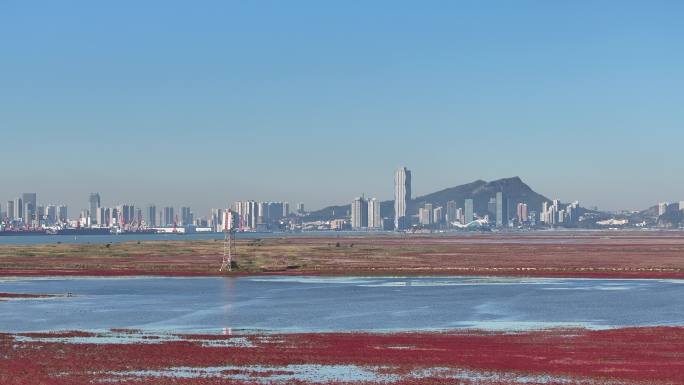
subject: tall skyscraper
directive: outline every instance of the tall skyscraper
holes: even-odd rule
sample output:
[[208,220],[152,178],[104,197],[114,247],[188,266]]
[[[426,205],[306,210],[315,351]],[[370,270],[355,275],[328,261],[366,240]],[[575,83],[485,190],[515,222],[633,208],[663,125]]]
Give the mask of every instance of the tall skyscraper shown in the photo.
[[400,230],[405,229],[410,225],[407,215],[407,208],[408,204],[411,199],[411,172],[405,166],[395,171],[394,180],[394,206],[395,222],[394,224],[395,230]]
[[99,193],[90,193],[89,199],[90,211],[89,213],[90,217],[90,221],[91,225],[98,224],[97,214],[99,209],[101,205],[100,197]]
[[66,205],[61,205],[57,207],[57,210],[58,222],[62,223],[67,222],[68,218],[68,209]]
[[174,208],[172,207],[164,207],[163,211],[164,215],[163,225],[167,226],[171,226],[173,225],[175,221],[174,214]]
[[465,199],[464,206],[464,224],[467,224],[473,221],[474,219],[473,199]]
[[23,209],[24,211],[24,205],[23,200],[21,197],[17,197],[14,201],[13,205],[14,207],[14,218],[17,220],[23,220],[24,218],[24,214]]
[[147,208],[147,216],[146,218],[147,226],[152,227],[156,227],[157,225],[156,206],[153,204],[149,204]]
[[457,215],[457,211],[458,209],[457,205],[455,201],[448,201],[446,205],[446,220],[448,225],[451,225],[452,223],[460,221],[460,219]]
[[57,207],[54,205],[48,205],[46,209],[46,220],[48,225],[54,225],[57,221]]
[[509,218],[508,205],[508,199],[504,196],[503,192],[496,192],[496,227],[507,227]]
[[9,220],[13,220],[16,219],[15,214],[15,205],[14,207],[15,202],[11,200],[10,199],[7,203],[6,211],[6,215]]
[[124,204],[117,207],[118,221],[119,225],[129,225],[136,221],[135,214],[135,209],[134,205],[128,205]]
[[383,227],[382,218],[380,212],[380,201],[375,198],[367,200],[368,208],[368,228],[380,229]]
[[441,206],[433,209],[433,220],[435,224],[440,225],[444,222],[444,208]]
[[518,203],[517,208],[517,217],[518,221],[520,224],[527,223],[529,220],[528,209],[528,205],[525,203]]
[[21,199],[22,197],[23,207],[22,218],[24,219],[24,223],[28,224],[32,223],[32,222],[35,217],[37,206],[37,193],[23,193]]
[[666,202],[662,202],[658,204],[658,215],[661,216],[666,214],[667,212],[668,207],[668,203]]
[[193,220],[192,215],[190,208],[191,207],[181,207],[181,222],[183,226],[186,226],[191,225]]
[[359,229],[368,227],[368,205],[366,201],[363,197],[357,197],[352,201],[351,208],[351,224],[353,229]]

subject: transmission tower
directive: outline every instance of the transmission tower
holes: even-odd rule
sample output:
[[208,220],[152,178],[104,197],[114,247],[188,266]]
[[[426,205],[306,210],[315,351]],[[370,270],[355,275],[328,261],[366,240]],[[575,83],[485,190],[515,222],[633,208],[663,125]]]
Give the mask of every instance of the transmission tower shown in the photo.
[[223,257],[221,266],[219,271],[232,271],[232,258],[235,251],[235,231],[232,229],[226,229],[225,234],[223,250]]

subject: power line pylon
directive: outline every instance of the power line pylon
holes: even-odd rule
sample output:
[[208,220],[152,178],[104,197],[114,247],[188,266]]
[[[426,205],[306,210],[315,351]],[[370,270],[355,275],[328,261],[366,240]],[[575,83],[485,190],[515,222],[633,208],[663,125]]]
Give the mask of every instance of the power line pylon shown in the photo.
[[235,231],[232,229],[226,229],[225,234],[223,252],[223,257],[221,266],[219,270],[220,272],[227,271],[232,271],[232,258],[235,253]]

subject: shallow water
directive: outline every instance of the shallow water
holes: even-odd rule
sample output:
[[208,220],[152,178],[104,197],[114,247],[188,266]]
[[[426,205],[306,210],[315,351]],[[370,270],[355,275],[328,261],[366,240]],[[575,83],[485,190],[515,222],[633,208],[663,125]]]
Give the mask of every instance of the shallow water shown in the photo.
[[400,331],[475,328],[494,330],[522,330],[549,327],[574,327],[605,328],[629,326],[684,325],[684,280],[547,279],[460,277],[349,277],[292,277],[190,278],[128,277],[121,278],[5,278],[0,280],[0,292],[55,294],[73,293],[72,297],[9,300],[0,303],[0,332],[19,332],[59,330],[105,330],[113,328],[133,328],[152,332],[223,333],[243,330],[276,332],[335,331]]

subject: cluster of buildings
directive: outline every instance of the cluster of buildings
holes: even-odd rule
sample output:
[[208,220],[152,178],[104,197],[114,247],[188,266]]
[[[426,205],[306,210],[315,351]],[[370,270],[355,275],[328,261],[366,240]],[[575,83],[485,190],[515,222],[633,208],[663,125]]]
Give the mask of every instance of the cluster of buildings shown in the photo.
[[210,231],[238,230],[243,231],[262,231],[291,228],[290,221],[297,224],[297,218],[306,214],[303,203],[297,203],[295,214],[290,212],[289,202],[272,202],[240,201],[233,203],[230,208],[220,209],[211,209],[208,217],[197,217],[190,207],[184,206],[177,209],[172,206],[157,207],[154,203],[139,208],[133,204],[122,204],[110,207],[103,206],[100,193],[90,193],[88,201],[88,208],[81,211],[76,218],[69,217],[66,205],[39,205],[36,193],[24,193],[15,199],[8,201],[4,207],[0,204],[0,230],[24,231],[35,229],[58,228],[107,228],[115,232],[142,232],[146,231],[163,232]]
[[[281,230],[291,227],[289,219],[291,217],[290,206],[288,202],[281,201],[275,202],[259,202],[250,200],[248,201],[237,201],[232,204],[230,208],[224,209],[212,209],[209,220],[198,224],[211,228],[212,231],[236,230],[241,231],[258,231]],[[306,214],[303,203],[298,203],[294,214],[295,218]]]
[[670,214],[684,213],[684,200],[679,202],[672,203],[670,202],[661,202],[657,204],[658,212],[658,217],[664,216]]
[[[211,209],[208,217],[196,217],[190,207],[184,206],[177,211],[173,206],[158,207],[152,203],[142,208],[129,203],[110,207],[103,206],[99,192],[89,194],[88,208],[80,212],[77,218],[69,218],[66,205],[39,205],[36,193],[25,193],[13,200],[8,201],[4,209],[0,204],[1,229],[29,229],[53,227],[96,228],[109,228],[113,231],[132,232],[140,231],[171,232],[199,231],[218,232],[229,230],[244,231],[347,230],[389,230],[402,231],[420,229],[447,229],[492,227],[565,226],[577,223],[579,203],[562,204],[557,200],[543,203],[539,211],[531,210],[526,202],[515,202],[515,206],[511,206],[508,198],[501,190],[489,199],[485,212],[476,212],[474,198],[465,199],[461,202],[449,201],[443,206],[437,206],[430,202],[422,203],[415,216],[409,213],[409,205],[417,203],[411,201],[411,171],[404,166],[394,171],[394,187],[393,218],[389,206],[385,206],[385,217],[378,198],[357,197],[352,200],[350,211],[343,217],[326,221],[304,222],[307,214],[302,203],[298,203],[294,212],[290,211],[290,203],[283,201],[236,201],[230,207]],[[676,209],[684,208],[684,201],[677,204],[662,203],[658,205],[659,216]]]
[[543,224],[551,226],[568,225],[576,223],[579,221],[578,213],[579,203],[578,201],[568,204],[563,208],[559,200],[553,200],[551,204],[547,202],[543,202],[539,220]]
[[4,208],[0,204],[0,223],[2,228],[32,228],[47,225],[53,225],[67,223],[68,219],[67,205],[57,205],[53,204],[45,205],[38,204],[37,193],[24,193],[13,200],[8,200]]
[[403,166],[394,172],[394,220],[392,225],[390,218],[381,217],[380,203],[376,198],[368,199],[357,197],[351,203],[350,220],[348,224],[339,218],[331,222],[330,229],[350,228],[354,230],[388,230],[403,231],[416,228],[429,229],[472,228],[490,227],[503,228],[509,227],[560,226],[577,224],[579,202],[563,205],[560,201],[544,202],[540,212],[530,209],[527,202],[515,202],[515,207],[511,206],[510,201],[503,191],[497,192],[489,199],[486,212],[476,212],[474,198],[465,199],[461,202],[448,201],[445,206],[436,206],[428,201],[417,208],[417,215],[408,215],[408,208],[411,201],[411,171]]

